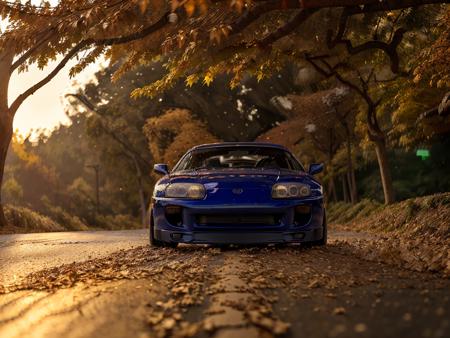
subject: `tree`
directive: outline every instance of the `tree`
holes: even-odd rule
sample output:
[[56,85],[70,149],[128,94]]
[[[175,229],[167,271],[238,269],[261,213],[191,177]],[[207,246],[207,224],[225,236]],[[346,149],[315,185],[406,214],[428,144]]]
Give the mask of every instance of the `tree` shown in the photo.
[[4,194],[7,200],[13,203],[19,203],[19,202],[23,197],[23,187],[13,178],[9,178],[4,184]]
[[[283,78],[276,77],[259,84],[250,79],[241,87],[231,91],[227,87],[227,78],[224,74],[208,87],[198,84],[188,89],[182,80],[173,88],[154,98],[131,99],[129,93],[137,86],[144,85],[150,81],[157,79],[165,72],[161,62],[154,62],[147,66],[141,66],[125,74],[115,82],[111,83],[111,76],[117,70],[117,66],[107,67],[97,72],[93,80],[79,87],[76,93],[67,95],[73,107],[70,111],[70,116],[77,116],[84,113],[87,117],[86,130],[89,139],[99,155],[97,160],[101,167],[103,181],[108,180],[107,206],[114,205],[112,199],[119,199],[127,190],[127,200],[125,204],[134,215],[133,201],[139,203],[143,222],[146,216],[142,210],[147,210],[151,188],[155,178],[149,175],[157,153],[153,154],[149,149],[147,140],[142,131],[147,119],[164,115],[166,110],[172,110],[176,107],[195,112],[189,119],[193,121],[197,119],[205,120],[206,125],[214,135],[227,140],[250,138],[271,126],[280,116],[270,104],[270,93],[284,93],[293,85],[292,80],[286,78],[290,72],[283,72]],[[102,211],[110,213],[118,213],[117,208]],[[223,123],[217,123],[217,115],[222,116]],[[114,191],[114,187],[122,193],[118,196]],[[170,162],[176,161],[175,156]],[[107,187],[102,185],[103,190]]]
[[[200,74],[206,84],[210,83],[217,73],[231,70],[234,75],[232,82],[235,86],[242,78],[246,69],[259,78],[265,77],[266,69],[276,65],[274,59],[279,53],[267,49],[281,38],[291,33],[320,9],[343,6],[352,15],[377,11],[388,11],[431,3],[443,3],[447,1],[427,0],[405,0],[391,1],[365,0],[346,0],[258,1],[250,5],[241,0],[233,2],[231,8],[225,0],[209,3],[203,0],[192,0],[185,2],[172,1],[168,4],[164,1],[136,0],[120,1],[98,0],[90,1],[62,0],[53,8],[46,1],[40,6],[34,6],[29,2],[24,4],[0,1],[0,16],[10,20],[10,27],[0,38],[0,136],[0,188],[3,181],[4,165],[8,148],[12,135],[12,123],[17,110],[26,99],[46,84],[73,58],[82,52],[86,53],[72,70],[71,75],[76,73],[105,53],[113,61],[117,61],[124,55],[128,55],[128,60],[117,74],[125,72],[141,61],[147,61],[165,52],[171,54],[168,75],[154,84],[135,91],[133,96],[150,95],[171,85],[178,77],[187,76],[188,85],[198,81]],[[8,87],[11,74],[16,70],[25,71],[30,64],[36,64],[43,69],[50,60],[55,60],[57,56],[61,57],[57,66],[46,76],[9,103],[8,98]],[[0,202],[0,227],[6,223]],[[188,20],[193,14],[199,14],[199,20]],[[279,27],[280,20],[286,23]]]
[[[77,100],[76,104],[81,103],[89,112],[88,129],[87,131],[90,137],[96,140],[99,145],[99,150],[102,155],[104,161],[111,163],[111,156],[116,164],[121,162],[124,157],[128,163],[126,167],[125,172],[118,176],[123,181],[128,175],[130,171],[134,173],[135,183],[138,193],[140,203],[141,217],[141,223],[144,228],[147,224],[147,216],[146,212],[149,201],[149,177],[146,173],[150,172],[151,162],[151,157],[149,153],[139,149],[139,144],[141,140],[141,131],[132,125],[136,122],[139,126],[139,119],[136,119],[136,115],[139,116],[139,111],[134,114],[135,119],[126,120],[133,116],[131,113],[127,116],[117,112],[113,109],[120,109],[120,107],[111,106],[113,110],[100,106],[94,105],[87,97],[80,93],[77,94],[70,94],[66,95]],[[121,165],[115,165],[114,170],[116,174],[120,169]],[[90,165],[98,170],[99,165]],[[109,156],[109,161],[104,158]],[[121,181],[117,184],[121,187]]]
[[149,147],[157,162],[169,164],[171,166],[175,165],[176,163],[186,151],[196,145],[204,143],[214,143],[220,141],[209,132],[203,122],[195,119],[189,111],[185,109],[173,109],[167,111],[161,116],[148,119],[144,128],[144,132],[148,139],[149,143]]
[[[166,3],[157,1],[112,1],[105,0],[87,1],[65,0],[59,2],[57,6],[51,8],[48,2],[44,2],[41,6],[34,6],[28,1],[24,6],[19,2],[12,3],[7,1],[0,1],[0,17],[9,19],[9,28],[0,36],[0,73],[2,77],[0,84],[0,188],[2,185],[6,156],[13,133],[13,119],[18,109],[27,98],[53,79],[60,70],[73,58],[77,56],[82,52],[86,54],[70,72],[74,75],[107,51],[106,46],[124,44],[141,39],[161,29],[170,23],[168,14],[182,11],[177,9],[169,10]],[[50,60],[56,60],[60,56],[57,66],[51,70],[49,74],[26,90],[10,103],[8,101],[8,90],[10,77],[14,71],[25,71],[30,64],[36,64],[41,68],[45,68]],[[2,204],[0,199],[0,227],[6,224]]]
[[[85,166],[89,163],[95,163],[98,157],[97,145],[88,143],[85,130],[86,118],[83,114],[69,115],[70,125],[61,125],[50,134],[43,133],[31,141],[27,138],[15,136],[10,148],[5,169],[5,183],[14,178],[23,188],[23,194],[19,200],[13,201],[6,196],[5,203],[13,203],[28,207],[50,216],[48,205],[55,205],[68,212],[79,217],[87,224],[94,224],[95,193],[85,194],[86,189],[80,184],[74,185],[76,181],[93,182],[92,173]],[[84,196],[84,200],[74,198],[74,190],[80,187],[78,196]]]
[[[133,96],[152,96],[172,85],[180,77],[185,77],[188,85],[202,79],[205,84],[210,83],[219,72],[231,72],[234,76],[230,84],[233,88],[242,78],[245,71],[261,79],[278,69],[282,63],[295,57],[312,62],[319,72],[317,61],[327,63],[326,72],[321,71],[326,77],[335,76],[341,66],[348,68],[350,63],[341,61],[350,58],[359,60],[353,74],[349,76],[341,74],[337,77],[340,82],[347,85],[355,91],[367,105],[367,131],[376,151],[386,203],[392,203],[395,199],[387,152],[387,147],[385,135],[377,120],[377,107],[380,103],[368,96],[371,79],[367,71],[367,65],[377,60],[379,64],[389,63],[390,73],[404,76],[409,74],[401,69],[401,57],[398,48],[405,35],[405,27],[396,27],[400,24],[418,25],[407,22],[417,13],[393,12],[392,11],[428,3],[403,1],[391,2],[378,2],[368,1],[363,4],[352,1],[347,1],[342,11],[316,11],[325,3],[330,6],[330,2],[325,1],[321,2],[302,2],[302,9],[295,14],[283,12],[275,14],[271,17],[260,15],[267,8],[262,5],[254,12],[247,12],[248,16],[237,28],[243,31],[230,37],[230,33],[236,33],[235,22],[224,19],[220,25],[208,26],[208,20],[204,20],[204,25],[200,31],[195,33],[178,31],[177,36],[170,36],[162,42],[171,57],[167,75],[159,81],[134,91]],[[212,41],[199,37],[203,31],[209,32]],[[357,33],[358,39],[349,39],[348,35]],[[344,3],[335,2],[336,7]],[[311,40],[311,36],[316,37],[317,41]],[[319,25],[323,22],[330,22],[326,25]],[[278,27],[280,21],[286,23]],[[303,29],[296,30],[301,24]],[[354,79],[361,83],[355,84]],[[298,46],[303,46],[299,51]]]
[[292,149],[296,149],[304,161],[310,162],[322,160],[326,163],[325,182],[328,186],[328,195],[336,197],[335,178],[340,168],[333,161],[339,149],[346,143],[346,167],[343,171],[343,183],[346,187],[345,191],[349,190],[352,203],[357,203],[357,189],[352,151],[353,135],[352,131],[355,109],[353,96],[347,87],[338,87],[333,89],[318,91],[312,94],[302,95],[291,94],[283,97],[274,97],[273,101],[286,116],[287,120],[265,133],[259,136],[258,139],[283,144]]

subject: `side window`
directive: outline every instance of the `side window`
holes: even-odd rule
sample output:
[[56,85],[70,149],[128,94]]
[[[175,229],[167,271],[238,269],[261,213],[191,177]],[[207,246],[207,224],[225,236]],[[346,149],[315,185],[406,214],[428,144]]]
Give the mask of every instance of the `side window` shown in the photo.
[[178,171],[185,170],[188,166],[191,160],[192,156],[192,154],[190,153],[183,158],[179,164],[179,165],[174,168],[174,171]]
[[292,169],[293,170],[301,171],[305,171],[302,165],[294,158],[292,154],[288,153],[287,152],[287,157],[289,162]]

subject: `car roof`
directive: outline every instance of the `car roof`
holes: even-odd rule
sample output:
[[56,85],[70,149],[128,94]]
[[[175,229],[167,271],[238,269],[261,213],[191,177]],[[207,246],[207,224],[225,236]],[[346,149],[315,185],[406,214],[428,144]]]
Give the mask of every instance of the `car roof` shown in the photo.
[[288,149],[282,145],[264,142],[221,142],[219,143],[213,143],[198,145],[190,149],[189,151],[193,151],[195,150],[212,148],[229,147],[257,147],[274,148],[281,149],[287,151],[288,151]]

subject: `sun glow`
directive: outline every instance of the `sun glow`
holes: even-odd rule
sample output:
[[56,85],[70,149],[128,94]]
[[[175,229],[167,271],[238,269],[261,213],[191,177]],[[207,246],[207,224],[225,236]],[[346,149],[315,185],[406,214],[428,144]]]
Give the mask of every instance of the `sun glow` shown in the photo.
[[[14,129],[16,133],[24,136],[29,134],[34,135],[44,132],[48,133],[59,125],[69,123],[64,107],[65,103],[64,95],[69,92],[72,87],[74,82],[83,83],[90,79],[104,61],[99,62],[88,67],[74,79],[70,79],[69,74],[69,69],[75,64],[75,60],[66,66],[51,82],[39,90],[24,102],[17,112],[14,121]],[[56,65],[58,61],[50,63],[44,70],[40,70],[35,66],[31,66],[28,71],[18,74],[16,71],[11,78],[8,97],[10,103],[19,95],[35,83],[47,75]],[[2,33],[7,29],[8,23],[7,19],[0,19],[0,27]],[[49,3],[54,6],[59,2],[54,0]],[[39,5],[41,1],[35,0],[31,3]]]

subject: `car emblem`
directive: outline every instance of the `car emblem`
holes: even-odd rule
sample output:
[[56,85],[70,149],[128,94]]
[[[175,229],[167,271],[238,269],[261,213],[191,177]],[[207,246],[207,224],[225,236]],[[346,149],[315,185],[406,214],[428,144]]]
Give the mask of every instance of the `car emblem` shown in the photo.
[[233,188],[232,191],[233,194],[239,195],[243,193],[243,189],[241,188]]

